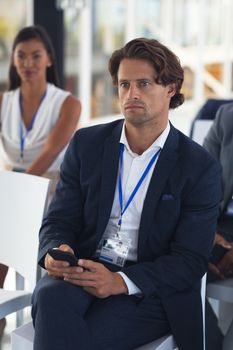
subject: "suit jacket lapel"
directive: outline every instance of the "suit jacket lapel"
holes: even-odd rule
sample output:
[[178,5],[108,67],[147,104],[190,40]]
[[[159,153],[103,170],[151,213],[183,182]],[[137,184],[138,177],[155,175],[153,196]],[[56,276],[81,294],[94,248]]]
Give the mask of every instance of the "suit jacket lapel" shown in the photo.
[[161,195],[167,180],[179,156],[178,151],[178,132],[171,124],[171,129],[169,135],[161,152],[157,163],[154,170],[144,203],[139,231],[139,251],[138,249],[139,255],[147,236],[151,222],[151,217],[152,217],[159,199]]
[[122,123],[117,124],[116,128],[113,131],[112,135],[106,139],[104,149],[103,161],[102,166],[102,174],[100,194],[100,201],[98,217],[97,230],[97,234],[100,240],[102,236],[110,216],[111,211],[114,198],[116,184],[118,171],[119,159],[120,150],[120,146],[119,142],[123,123],[123,120]]

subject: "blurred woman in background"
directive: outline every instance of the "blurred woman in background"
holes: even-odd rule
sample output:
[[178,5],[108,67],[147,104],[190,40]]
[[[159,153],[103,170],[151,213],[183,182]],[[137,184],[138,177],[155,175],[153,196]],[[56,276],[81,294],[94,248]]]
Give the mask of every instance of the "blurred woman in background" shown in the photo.
[[[81,107],[80,101],[69,92],[60,89],[53,46],[49,37],[45,30],[39,26],[29,26],[20,30],[13,43],[9,73],[8,91],[0,95],[0,123],[1,139],[4,152],[3,166],[7,170],[20,171],[35,175],[49,177],[52,181],[52,187],[54,188],[59,177],[59,169],[67,145],[76,129],[80,117]],[[0,287],[3,287],[8,268],[0,263]],[[6,322],[4,318],[0,322],[0,338],[4,330]]]

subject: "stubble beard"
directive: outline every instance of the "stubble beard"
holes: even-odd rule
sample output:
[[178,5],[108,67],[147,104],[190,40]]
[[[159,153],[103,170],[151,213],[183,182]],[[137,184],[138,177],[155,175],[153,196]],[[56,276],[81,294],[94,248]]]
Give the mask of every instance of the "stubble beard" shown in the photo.
[[143,126],[145,126],[149,123],[151,118],[145,113],[139,115],[135,113],[126,113],[125,116],[126,122],[135,127],[135,128],[139,128]]

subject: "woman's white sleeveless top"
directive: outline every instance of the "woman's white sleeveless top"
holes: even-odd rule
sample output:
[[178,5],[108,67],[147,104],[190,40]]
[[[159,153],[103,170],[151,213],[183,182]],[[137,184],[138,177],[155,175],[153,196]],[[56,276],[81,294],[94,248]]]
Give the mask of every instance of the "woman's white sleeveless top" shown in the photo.
[[[3,95],[0,115],[2,144],[4,152],[4,158],[3,163],[14,168],[26,169],[34,161],[41,151],[45,141],[57,122],[60,115],[61,107],[64,101],[70,94],[70,92],[60,89],[48,82],[46,96],[42,101],[37,111],[34,123],[32,129],[27,133],[25,126],[22,122],[19,101],[19,87],[15,90],[6,92]],[[58,171],[64,155],[66,147],[58,156],[47,171]],[[25,140],[23,162],[20,157],[20,124],[23,125],[23,133],[27,134]]]

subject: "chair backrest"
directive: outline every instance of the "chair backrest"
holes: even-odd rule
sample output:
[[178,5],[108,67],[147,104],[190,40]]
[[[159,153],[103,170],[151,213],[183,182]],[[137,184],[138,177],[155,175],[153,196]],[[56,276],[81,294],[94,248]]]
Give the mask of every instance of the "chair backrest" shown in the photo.
[[195,122],[199,120],[212,120],[212,122],[215,118],[217,111],[221,105],[229,103],[233,103],[233,99],[208,99],[203,105],[200,109],[197,114],[193,120],[191,125],[190,130],[189,136],[193,139],[194,127]]
[[206,348],[205,330],[205,310],[206,294],[206,283],[207,273],[204,273],[206,274],[202,277],[201,286],[201,293],[202,305],[203,321],[203,350],[207,349]]
[[38,244],[38,235],[39,231],[47,204],[47,198],[50,180],[42,177],[27,174],[8,171],[0,171],[0,229],[1,233],[0,248],[0,262],[15,269],[19,273],[29,282],[28,290],[33,290],[37,280],[37,266]]
[[193,125],[193,129],[192,138],[193,140],[201,145],[203,145],[203,144],[205,137],[207,134],[213,123],[213,120],[195,120]]
[[200,109],[197,114],[195,118],[196,119],[209,119],[213,120],[215,118],[217,111],[221,105],[231,103],[233,102],[233,99],[219,99],[209,98],[211,99],[207,99],[206,101]]

